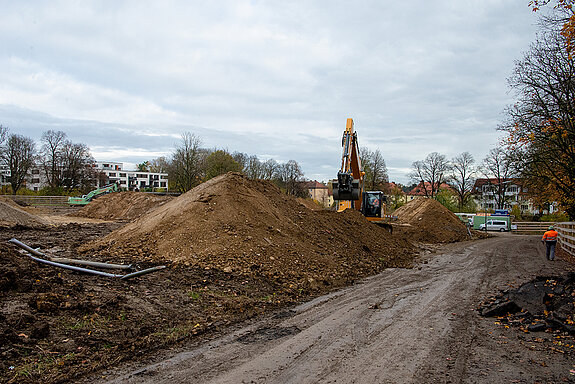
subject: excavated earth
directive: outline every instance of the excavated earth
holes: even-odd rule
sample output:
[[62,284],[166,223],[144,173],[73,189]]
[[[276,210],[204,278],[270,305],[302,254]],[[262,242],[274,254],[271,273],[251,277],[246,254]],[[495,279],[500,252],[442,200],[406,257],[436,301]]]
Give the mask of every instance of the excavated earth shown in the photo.
[[112,193],[99,197],[77,211],[70,214],[70,216],[105,220],[131,221],[164,204],[172,199],[170,196],[141,193],[127,191],[125,192]]
[[41,226],[46,224],[46,222],[40,218],[30,214],[22,209],[11,199],[0,196],[0,227],[8,227],[16,225],[37,226]]
[[399,218],[399,225],[396,227],[398,231],[414,241],[426,243],[448,243],[462,241],[470,238],[470,232],[472,237],[477,238],[485,236],[476,231],[469,232],[463,222],[445,207],[435,200],[426,198],[420,198],[414,200],[399,208],[393,214]]
[[[419,213],[397,225],[393,233],[369,222],[356,211],[334,212],[313,209],[284,194],[271,183],[251,180],[239,174],[230,173],[213,179],[178,197],[154,200],[142,194],[119,193],[101,197],[75,215],[116,221],[46,225],[44,219],[30,215],[18,216],[19,208],[7,202],[0,209],[0,297],[0,383],[53,383],[74,381],[88,374],[115,366],[120,362],[148,359],[153,353],[224,332],[232,325],[301,303],[392,267],[410,268],[417,265],[422,243],[441,243],[470,239],[465,226],[459,227],[453,214],[442,212],[432,201],[404,206],[404,217],[413,209]],[[36,263],[7,241],[16,238],[50,256],[129,264],[136,270],[164,264],[166,269],[129,280],[84,274]]]
[[403,238],[395,238],[381,228],[370,224],[356,211],[335,212],[310,210],[268,182],[250,180],[241,175],[231,173],[211,180],[169,202],[100,240],[81,247],[81,251],[94,253],[105,259],[126,260],[136,257],[140,261],[218,270],[243,275],[260,274],[295,292],[301,289],[315,291],[323,286],[342,285],[389,267],[410,267],[416,250]]
[[[192,339],[211,336],[233,324],[305,301],[391,267],[411,267],[419,251],[408,241],[366,221],[357,211],[340,213],[314,210],[284,194],[271,183],[250,180],[238,174],[228,174],[211,180],[176,198],[151,200],[147,194],[119,193],[104,196],[73,214],[95,221],[54,225],[64,220],[50,220],[51,225],[38,225],[43,219],[25,212],[22,218],[10,214],[0,233],[0,383],[42,382],[51,383],[69,381],[91,372],[113,366],[120,361],[142,359],[157,350],[171,347]],[[138,269],[165,264],[166,269],[130,280],[88,275],[36,263],[7,241],[13,237],[49,256],[131,264]],[[22,211],[16,206],[10,205],[13,212]],[[125,225],[125,220],[132,217],[136,219]],[[97,222],[96,218],[115,221]]]

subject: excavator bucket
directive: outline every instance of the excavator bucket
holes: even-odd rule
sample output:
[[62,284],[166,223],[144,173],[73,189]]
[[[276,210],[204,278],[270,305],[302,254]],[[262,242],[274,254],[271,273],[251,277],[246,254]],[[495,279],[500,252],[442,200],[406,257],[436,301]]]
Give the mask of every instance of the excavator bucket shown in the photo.
[[353,176],[349,173],[341,172],[341,170],[338,174],[338,181],[332,184],[333,190],[333,196],[334,200],[359,200],[360,198],[361,192],[359,180],[353,178]]

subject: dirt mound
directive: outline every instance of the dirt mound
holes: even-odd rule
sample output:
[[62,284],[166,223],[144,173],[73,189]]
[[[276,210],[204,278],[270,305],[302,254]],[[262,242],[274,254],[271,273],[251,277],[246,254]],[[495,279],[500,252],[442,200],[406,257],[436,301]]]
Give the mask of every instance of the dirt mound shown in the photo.
[[406,234],[411,240],[428,243],[446,243],[466,240],[470,238],[466,227],[458,217],[434,199],[424,198],[420,197],[397,209],[393,214],[399,218],[399,231]]
[[30,214],[19,208],[17,204],[10,199],[5,197],[0,197],[0,226],[11,226],[18,225],[30,227],[38,226],[47,224],[44,221],[38,217]]
[[301,204],[307,208],[316,211],[323,210],[326,208],[314,200],[307,198],[297,198],[297,201]]
[[374,274],[387,267],[410,267],[415,253],[412,246],[401,237],[393,237],[385,230],[367,221],[359,212],[350,210],[340,213],[324,211],[313,211],[300,204],[292,197],[285,195],[270,182],[251,180],[239,174],[230,173],[213,179],[178,197],[120,229],[113,232],[105,238],[82,248],[117,259],[138,257],[143,260],[170,262],[243,274],[258,274],[287,282],[295,289],[313,288],[318,284],[341,286],[357,278]]
[[73,216],[106,220],[124,220],[131,221],[156,208],[164,204],[172,199],[172,197],[135,192],[119,192],[107,194],[94,200],[78,211],[72,214]]

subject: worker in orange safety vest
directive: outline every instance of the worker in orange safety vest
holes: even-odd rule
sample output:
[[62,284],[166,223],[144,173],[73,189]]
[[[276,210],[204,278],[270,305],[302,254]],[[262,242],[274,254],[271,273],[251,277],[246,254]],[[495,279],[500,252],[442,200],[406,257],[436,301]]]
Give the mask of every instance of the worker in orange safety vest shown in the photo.
[[548,231],[545,232],[543,236],[542,241],[546,246],[546,254],[547,260],[554,260],[555,256],[555,247],[557,242],[558,232],[554,230],[554,226],[549,226]]

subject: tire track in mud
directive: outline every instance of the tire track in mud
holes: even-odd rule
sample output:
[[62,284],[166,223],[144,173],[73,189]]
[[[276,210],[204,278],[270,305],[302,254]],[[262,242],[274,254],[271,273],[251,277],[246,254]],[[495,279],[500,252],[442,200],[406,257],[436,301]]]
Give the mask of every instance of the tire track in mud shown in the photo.
[[484,338],[481,319],[474,310],[479,302],[493,290],[502,288],[511,279],[527,278],[545,269],[537,262],[521,263],[527,259],[539,258],[542,251],[533,248],[534,240],[527,237],[500,236],[496,238],[446,246],[427,263],[413,269],[389,269],[354,286],[319,298],[294,308],[288,315],[260,321],[192,350],[106,382],[127,383],[336,383],[390,383],[463,382],[473,375],[475,382],[494,382],[492,378],[477,379],[477,367],[484,364],[477,353],[486,353],[476,346],[478,338]]

